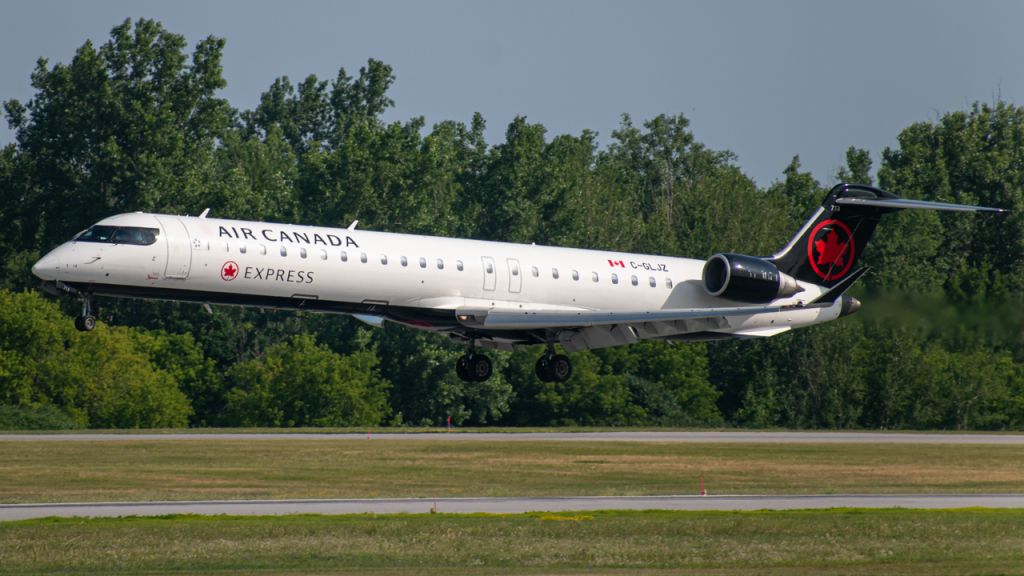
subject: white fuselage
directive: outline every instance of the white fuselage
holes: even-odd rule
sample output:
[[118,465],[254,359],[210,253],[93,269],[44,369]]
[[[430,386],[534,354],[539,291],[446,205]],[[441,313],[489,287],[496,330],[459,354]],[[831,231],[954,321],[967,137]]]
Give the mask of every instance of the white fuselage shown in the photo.
[[[377,315],[419,327],[446,330],[444,325],[432,323],[431,314],[452,316],[460,309],[595,311],[630,311],[711,308],[743,304],[708,295],[701,280],[704,260],[601,251],[258,222],[139,213],[110,216],[97,225],[140,227],[160,230],[156,241],[148,246],[105,242],[69,241],[49,253],[32,268],[40,278],[98,294],[301,309]],[[715,326],[714,333],[765,336],[792,328],[831,320],[839,316],[839,304],[828,307],[798,309],[732,318],[727,326]],[[801,282],[803,292],[772,304],[793,305],[811,301],[825,290],[819,286]],[[518,340],[506,334],[481,337],[502,346]]]

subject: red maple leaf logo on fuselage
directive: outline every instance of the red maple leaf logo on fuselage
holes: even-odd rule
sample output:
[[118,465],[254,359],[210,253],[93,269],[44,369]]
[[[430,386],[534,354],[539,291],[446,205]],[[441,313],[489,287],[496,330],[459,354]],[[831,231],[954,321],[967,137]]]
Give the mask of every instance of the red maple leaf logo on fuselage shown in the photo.
[[235,279],[239,271],[237,264],[233,261],[228,261],[222,266],[221,275],[222,280],[229,281]]

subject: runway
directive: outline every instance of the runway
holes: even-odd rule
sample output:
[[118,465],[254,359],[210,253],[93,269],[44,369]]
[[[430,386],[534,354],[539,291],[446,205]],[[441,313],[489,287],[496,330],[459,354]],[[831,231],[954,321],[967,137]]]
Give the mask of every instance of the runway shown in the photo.
[[0,442],[105,442],[128,441],[266,441],[299,440],[333,441],[342,440],[399,441],[430,441],[537,442],[541,441],[568,442],[576,441],[698,443],[784,443],[933,444],[975,444],[1024,445],[1024,434],[972,434],[873,432],[829,432],[813,431],[803,432],[713,431],[681,432],[669,431],[589,432],[426,432],[409,433],[372,431],[365,433],[204,433],[200,431],[189,433],[137,433],[0,434]]
[[366,514],[429,513],[433,509],[440,513],[492,513],[496,514],[609,510],[673,510],[706,511],[794,510],[844,508],[890,508],[943,509],[977,507],[986,508],[1024,508],[1024,494],[959,494],[891,495],[809,495],[775,496],[765,495],[703,496],[571,497],[539,498],[344,499],[328,500],[263,500],[38,504],[0,504],[0,521],[50,517],[98,517],[159,516],[177,514],[223,515]]

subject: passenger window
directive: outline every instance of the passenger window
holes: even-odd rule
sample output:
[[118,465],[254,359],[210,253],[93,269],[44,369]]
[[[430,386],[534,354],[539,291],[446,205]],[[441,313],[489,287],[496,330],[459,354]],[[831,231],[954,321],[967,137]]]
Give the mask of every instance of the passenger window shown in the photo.
[[574,281],[578,281],[579,279],[579,275],[578,271],[574,270],[572,270],[572,278]]
[[557,268],[552,268],[552,276],[554,279],[558,279],[559,277],[559,272]]
[[364,252],[363,251],[360,255],[360,259],[361,263],[367,263],[368,259],[367,254]]
[[258,251],[260,255],[266,255],[267,253],[266,246],[261,244],[259,245],[259,249]]
[[348,256],[347,251],[343,251],[345,250],[341,251],[341,261],[343,262],[347,262],[348,260]]
[[280,255],[283,256],[287,256],[287,247],[285,246],[281,246],[280,249]]
[[444,263],[443,259],[439,258],[436,261],[437,268],[440,270],[444,270]]
[[382,265],[387,265],[388,261],[388,259],[386,255],[385,254],[381,254],[380,259]]
[[649,279],[649,283],[650,287],[656,287],[656,280],[654,277],[650,277]]
[[328,256],[328,255],[326,250],[320,250],[320,256],[321,260],[327,260]]
[[665,285],[666,287],[670,289],[673,287],[673,283],[671,278],[666,278]]
[[247,252],[247,248],[245,244],[243,244],[239,246],[239,251],[241,254],[245,254]]
[[307,250],[304,248],[300,248],[300,257],[304,259],[307,258]]
[[491,275],[494,271],[493,266],[490,262],[487,262],[486,267],[486,273]]
[[539,269],[535,266],[534,265],[531,269],[532,275],[534,278],[539,277]]
[[520,271],[519,266],[514,264],[511,268],[511,274],[514,276],[518,276]]
[[618,277],[616,273],[612,273],[611,276],[611,280],[612,284],[618,284]]
[[632,275],[631,278],[631,284],[634,286],[638,286],[638,278],[636,275]]
[[464,265],[462,261],[457,259],[456,264],[456,268],[459,272],[464,270]]
[[592,281],[595,283],[599,282],[599,275],[597,272],[593,272],[592,275]]
[[403,256],[400,257],[400,262],[401,266],[405,267],[408,265],[408,261],[407,257],[403,255]]
[[422,268],[426,268],[427,264],[426,258],[424,257],[420,257],[419,262],[419,266]]

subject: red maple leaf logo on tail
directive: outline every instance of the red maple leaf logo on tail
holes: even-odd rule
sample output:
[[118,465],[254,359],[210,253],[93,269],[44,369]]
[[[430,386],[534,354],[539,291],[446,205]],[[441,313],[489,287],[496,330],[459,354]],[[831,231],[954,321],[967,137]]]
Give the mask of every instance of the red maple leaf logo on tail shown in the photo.
[[853,235],[849,227],[840,220],[828,219],[820,222],[812,229],[807,242],[807,253],[808,263],[814,274],[827,282],[838,280],[847,274],[856,258],[856,249]]
[[848,247],[848,243],[840,243],[839,238],[834,230],[828,233],[825,240],[815,240],[815,248],[818,253],[817,265],[821,265],[836,266],[842,268],[845,263],[845,257]]

